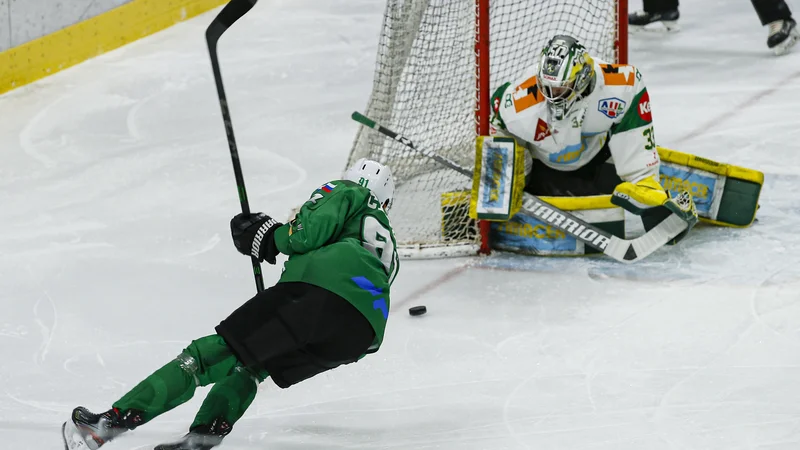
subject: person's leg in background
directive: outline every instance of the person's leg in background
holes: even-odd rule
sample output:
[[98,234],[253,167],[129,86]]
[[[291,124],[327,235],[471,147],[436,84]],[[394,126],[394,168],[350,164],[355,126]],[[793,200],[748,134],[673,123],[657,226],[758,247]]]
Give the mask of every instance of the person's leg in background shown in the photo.
[[679,27],[677,22],[680,16],[679,11],[679,0],[643,0],[643,10],[634,12],[629,15],[629,28],[632,32],[646,29],[656,31],[662,30],[671,31],[678,31]]
[[785,54],[800,38],[800,33],[792,16],[790,9],[784,0],[751,0],[760,20],[762,25],[769,27],[767,43],[768,47],[774,51],[777,55]]

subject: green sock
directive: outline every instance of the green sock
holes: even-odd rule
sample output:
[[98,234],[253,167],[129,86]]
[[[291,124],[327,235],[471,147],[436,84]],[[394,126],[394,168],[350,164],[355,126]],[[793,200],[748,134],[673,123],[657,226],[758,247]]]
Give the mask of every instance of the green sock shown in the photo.
[[248,371],[243,368],[239,368],[230,375],[214,384],[200,408],[190,429],[200,425],[208,425],[218,418],[223,418],[231,427],[243,415],[254,399],[256,394],[259,380]]
[[182,368],[182,362],[176,359],[168,363],[146,378],[120,399],[112,406],[126,412],[129,408],[142,411],[143,424],[185,402],[193,397],[196,387],[196,382],[194,376]]

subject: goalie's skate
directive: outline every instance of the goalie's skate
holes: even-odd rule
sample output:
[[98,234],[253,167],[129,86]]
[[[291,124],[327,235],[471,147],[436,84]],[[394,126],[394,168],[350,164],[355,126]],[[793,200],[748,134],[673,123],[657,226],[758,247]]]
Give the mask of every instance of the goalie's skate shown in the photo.
[[106,443],[128,430],[135,428],[142,420],[141,415],[138,411],[130,410],[123,413],[116,409],[112,409],[101,414],[95,414],[82,407],[77,407],[73,411],[70,419],[62,425],[62,436],[66,450],[96,450]]

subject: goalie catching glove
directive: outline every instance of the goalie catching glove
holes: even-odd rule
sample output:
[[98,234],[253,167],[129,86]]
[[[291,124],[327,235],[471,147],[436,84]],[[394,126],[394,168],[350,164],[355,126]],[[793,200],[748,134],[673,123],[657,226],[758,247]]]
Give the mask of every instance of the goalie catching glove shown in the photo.
[[621,183],[615,188],[611,200],[613,204],[621,207],[628,211],[641,217],[646,231],[651,229],[667,218],[670,214],[674,214],[687,223],[687,228],[669,243],[675,244],[685,237],[698,220],[695,205],[690,193],[682,190],[676,197],[672,197],[670,192],[664,190],[655,177],[647,177],[636,183],[626,182]]
[[254,213],[252,214],[238,214],[230,221],[231,232],[234,244],[238,251],[244,255],[255,257],[260,261],[264,261],[274,265],[276,262],[276,257],[279,252],[274,240],[274,231],[283,224],[263,213]]

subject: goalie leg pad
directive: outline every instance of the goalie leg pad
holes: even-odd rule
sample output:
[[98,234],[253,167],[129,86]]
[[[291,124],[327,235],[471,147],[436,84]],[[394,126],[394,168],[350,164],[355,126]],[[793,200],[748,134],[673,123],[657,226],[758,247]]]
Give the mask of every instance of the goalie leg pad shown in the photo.
[[765,175],[758,171],[717,162],[685,153],[658,147],[661,160],[660,181],[664,188],[674,193],[684,189],[691,192],[701,221],[722,226],[737,227],[748,227],[753,223],[758,207],[758,202]]
[[[491,226],[490,241],[493,248],[506,251],[544,256],[581,256],[600,252],[569,235],[558,227],[541,221],[524,213],[520,212],[509,221],[500,223],[493,222]],[[589,223],[616,236],[625,238],[624,210],[613,205],[608,195],[581,197],[540,197],[540,199]],[[587,238],[596,233],[592,230],[580,231],[583,226],[575,223],[573,231]]]

